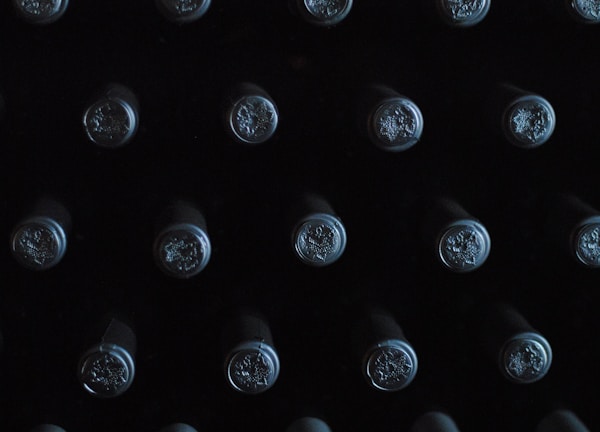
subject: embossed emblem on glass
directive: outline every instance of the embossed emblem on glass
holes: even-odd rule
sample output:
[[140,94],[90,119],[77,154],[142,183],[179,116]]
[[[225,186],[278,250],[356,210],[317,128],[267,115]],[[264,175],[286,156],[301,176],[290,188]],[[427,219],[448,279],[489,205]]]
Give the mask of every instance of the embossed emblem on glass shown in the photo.
[[416,104],[410,100],[404,97],[397,97],[383,102],[377,107],[370,120],[371,123],[370,127],[374,143],[379,147],[385,150],[394,151],[404,151],[411,147],[420,140],[423,129],[423,117],[420,110]]
[[574,14],[576,18],[585,23],[591,24],[595,24],[600,23],[600,0],[566,0],[570,11]]
[[208,10],[212,0],[156,0],[158,9],[168,20],[181,24],[192,22],[202,17]]
[[277,128],[278,120],[278,115],[277,108],[271,100],[265,97],[257,95],[249,95],[243,97],[234,104],[229,115],[229,120],[230,126],[236,138],[242,142],[252,144],[262,143],[271,138]]
[[112,148],[120,147],[130,141],[136,133],[138,128],[138,105],[137,100],[130,90],[120,85],[111,85],[86,110],[83,117],[83,121],[84,129],[89,139],[96,144],[103,147]]
[[552,351],[548,342],[541,335],[534,333],[525,333],[513,336],[505,345],[501,352],[502,369],[507,377],[513,381],[519,383],[531,383],[539,380],[545,376],[550,367],[552,359]]
[[372,349],[368,357],[366,367],[366,374],[370,382],[375,388],[385,391],[397,391],[402,389],[409,385],[415,377],[417,369],[417,358],[415,353],[411,346],[404,342],[399,340],[391,340],[380,343]]
[[553,133],[555,127],[556,119],[554,110],[547,100],[537,95],[527,95],[518,98],[511,103],[504,116],[504,129],[510,141],[518,147],[527,148],[535,148],[547,142]]
[[68,0],[13,0],[13,4],[18,14],[25,20],[34,24],[49,24],[59,19],[66,11],[68,4]]
[[324,26],[332,26],[337,24],[347,17],[352,7],[353,0],[297,0],[298,6],[301,13],[307,21],[315,25]]
[[345,250],[346,242],[346,234],[345,229],[340,219],[329,214],[317,213],[306,217],[299,224],[294,232],[293,239],[294,249],[298,257],[307,264],[318,266],[323,266],[331,264],[339,259]]
[[438,8],[447,23],[460,27],[467,27],[475,25],[481,22],[489,12],[491,0],[437,0]]
[[490,249],[490,238],[488,233],[483,225],[475,221],[466,220],[456,222],[442,233],[439,243],[439,255],[443,264],[450,269],[456,272],[467,272],[475,269],[483,265],[489,255]]

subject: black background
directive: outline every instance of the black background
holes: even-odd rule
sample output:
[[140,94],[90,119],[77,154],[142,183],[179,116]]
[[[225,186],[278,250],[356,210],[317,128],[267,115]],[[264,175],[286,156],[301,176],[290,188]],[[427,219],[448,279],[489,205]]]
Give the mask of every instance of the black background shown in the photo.
[[[445,409],[463,431],[532,431],[542,416],[556,407],[572,408],[593,431],[600,428],[597,406],[599,272],[578,267],[552,241],[552,231],[543,229],[548,197],[562,189],[600,207],[597,179],[600,27],[580,25],[568,16],[561,0],[495,0],[485,21],[471,29],[452,29],[442,24],[428,1],[357,0],[348,18],[334,29],[316,28],[291,15],[284,0],[243,1],[215,0],[205,16],[193,24],[178,27],[164,20],[151,1],[72,1],[63,19],[43,28],[19,21],[7,0],[0,5],[0,86],[8,110],[0,138],[1,227],[7,245],[1,249],[0,325],[5,338],[1,366],[0,430],[24,431],[37,423],[52,422],[70,431],[152,431],[174,421],[187,422],[200,430],[283,429],[298,415],[320,415],[336,431],[403,431],[426,409]],[[539,383],[521,386],[506,382],[483,350],[470,312],[498,299],[515,305],[552,343],[555,359],[549,374]],[[420,358],[419,374],[408,389],[392,394],[380,394],[366,386],[351,350],[355,308],[366,301],[383,302],[394,313]],[[282,363],[280,379],[269,392],[252,398],[234,393],[225,383],[218,340],[224,314],[235,306],[251,304],[268,316]],[[423,199],[439,194],[451,194],[488,227],[493,248],[487,264],[472,274],[458,275],[446,273],[424,252],[419,231]],[[88,331],[107,311],[127,314],[134,323],[139,342],[135,383],[125,395],[112,400],[98,400],[86,394],[77,382],[74,371]],[[181,282],[164,277],[153,264],[151,250],[156,216],[172,197],[193,197],[204,209],[214,250],[208,268],[194,280]],[[407,152],[392,154],[375,149],[359,135],[354,111],[361,88],[373,82],[386,84],[414,100],[425,115],[423,140]],[[42,194],[51,194],[66,203],[74,222],[66,257],[56,268],[38,274],[21,269],[10,255],[7,238],[14,224]],[[349,242],[344,258],[326,269],[306,268],[291,255],[287,214],[296,192],[315,191],[328,199],[347,227]],[[557,115],[557,128],[549,143],[530,151],[508,145],[489,115],[488,98],[503,81],[540,93],[552,103]],[[230,142],[220,121],[220,102],[229,87],[239,81],[252,81],[269,91],[281,111],[277,135],[264,145],[244,149]],[[140,98],[140,128],[133,142],[115,151],[97,148],[85,139],[80,117],[95,92],[113,80],[129,86]]]

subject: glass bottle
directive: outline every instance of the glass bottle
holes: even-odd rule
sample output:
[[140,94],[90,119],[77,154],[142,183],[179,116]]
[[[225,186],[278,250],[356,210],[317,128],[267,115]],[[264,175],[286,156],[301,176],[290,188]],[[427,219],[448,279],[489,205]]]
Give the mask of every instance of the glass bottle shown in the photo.
[[99,327],[101,331],[99,335],[93,338],[92,344],[81,356],[78,364],[77,373],[79,380],[85,390],[90,394],[99,398],[112,398],[121,395],[129,389],[133,382],[135,374],[135,356],[137,345],[136,335],[131,327],[119,318],[111,315],[104,319]]
[[154,243],[153,249],[156,265],[167,275],[181,279],[188,279],[200,273],[208,264],[211,254],[211,243],[207,231],[205,218],[198,208],[189,202],[181,200],[177,200],[163,211],[158,220],[158,228]]
[[292,212],[295,224],[292,230],[292,248],[297,258],[305,264],[316,267],[322,267],[332,264],[341,258],[345,250],[347,241],[346,230],[341,220],[335,213],[330,204],[323,198],[315,194],[306,194],[298,200]]
[[41,25],[50,24],[56,21],[63,16],[67,9],[68,5],[68,0],[54,0],[50,1],[46,0],[33,1],[13,0],[12,2],[18,16],[25,21],[32,24]]
[[24,267],[31,270],[47,270],[57,265],[64,257],[67,247],[67,242],[71,227],[71,216],[63,204],[49,197],[39,199],[30,213],[16,224],[10,236],[10,246],[12,254],[17,261]]
[[137,97],[128,87],[117,83],[111,83],[96,95],[85,111],[83,117],[83,127],[88,139],[99,146],[106,148],[118,148],[131,141],[137,133],[139,121],[139,105]]
[[591,432],[573,411],[565,409],[560,409],[552,412],[545,416],[538,424],[534,432]]
[[377,306],[368,306],[365,311],[363,316],[356,322],[355,339],[363,375],[367,383],[374,389],[386,392],[394,392],[406,388],[415,378],[418,368],[418,359],[415,351],[404,335],[403,330],[389,311]]
[[488,14],[491,4],[491,0],[435,0],[438,11],[443,21],[453,27],[471,27],[481,22]]
[[310,24],[321,27],[330,27],[340,24],[348,15],[352,8],[353,0],[289,0],[290,8],[294,14],[296,14]]
[[253,310],[244,310],[233,316],[224,328],[222,336],[224,351],[224,371],[228,384],[235,390],[243,394],[252,395],[263,393],[272,387],[278,379],[280,368],[279,356],[274,345],[271,330],[262,314]]
[[359,127],[362,135],[369,139],[372,144],[383,150],[393,152],[399,152],[407,150],[419,142],[423,132],[424,122],[422,112],[415,102],[388,86],[377,84],[371,84],[366,87],[359,99],[358,115]]
[[491,247],[491,241],[488,231],[482,223],[466,211],[456,200],[445,197],[436,197],[429,203],[430,207],[423,221],[423,236],[428,249],[432,251],[437,260],[448,270],[458,273],[464,273],[473,271],[481,267],[488,258]]
[[511,382],[521,384],[529,384],[541,380],[548,372],[552,363],[552,350],[548,341],[541,333],[531,326],[527,320],[512,306],[502,303],[498,303],[482,309],[481,335],[482,341],[489,354],[496,362],[503,376]]
[[208,10],[211,4],[211,0],[156,0],[156,6],[160,13],[168,20],[176,24],[186,24],[194,22],[203,16]]
[[448,415],[442,412],[436,411],[431,411],[420,416],[411,426],[410,432],[460,432],[454,420]]
[[245,82],[233,86],[225,100],[224,119],[224,125],[229,135],[237,142],[251,145],[264,143],[273,137],[277,129],[279,118],[279,114],[277,106],[271,96],[261,87],[253,83]]

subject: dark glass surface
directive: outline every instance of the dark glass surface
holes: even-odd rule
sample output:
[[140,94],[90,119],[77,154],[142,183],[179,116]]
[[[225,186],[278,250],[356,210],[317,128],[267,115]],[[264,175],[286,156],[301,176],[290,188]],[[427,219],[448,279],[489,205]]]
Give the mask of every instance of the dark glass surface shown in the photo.
[[[463,431],[531,431],[545,414],[558,407],[570,408],[593,430],[600,428],[596,401],[599,317],[598,272],[580,267],[552,243],[543,223],[548,201],[556,191],[569,191],[597,208],[600,204],[597,176],[600,61],[597,52],[600,27],[581,25],[570,18],[560,0],[495,0],[485,21],[471,29],[450,29],[421,1],[357,0],[347,19],[333,29],[317,28],[290,14],[285,1],[214,0],[208,13],[195,23],[177,27],[163,18],[151,0],[103,1],[72,1],[62,19],[43,28],[20,21],[7,1],[0,4],[0,84],[6,104],[6,118],[0,129],[0,226],[5,243],[0,249],[0,327],[5,339],[0,369],[0,429],[23,431],[41,422],[55,423],[70,431],[152,431],[174,422],[186,422],[200,430],[283,429],[299,416],[314,415],[324,419],[334,431],[403,431],[427,409],[447,410]],[[356,308],[366,301],[383,303],[395,316],[419,356],[419,373],[407,390],[383,395],[368,387],[353,356],[351,334]],[[554,354],[552,369],[541,382],[524,386],[507,383],[480,344],[472,311],[497,300],[513,304],[551,343]],[[224,317],[233,307],[258,306],[268,319],[280,354],[281,374],[274,388],[254,398],[236,394],[225,382],[218,341]],[[101,316],[116,310],[130,317],[138,338],[135,382],[125,395],[110,401],[95,400],[80,387],[74,372],[89,329]],[[452,195],[487,226],[493,243],[488,261],[473,273],[458,275],[445,271],[427,254],[418,230],[425,200],[435,195]],[[181,196],[201,200],[213,248],[210,264],[199,276],[182,282],[163,275],[151,259],[154,223],[165,203]],[[65,258],[55,269],[36,274],[21,268],[9,254],[8,235],[24,208],[46,192],[63,201],[73,217],[73,229]],[[391,154],[377,149],[360,135],[354,108],[363,87],[376,81],[412,99],[424,113],[423,140],[406,152]],[[327,268],[309,268],[298,261],[291,251],[288,213],[298,192],[317,192],[330,202],[346,226],[349,243],[342,259]],[[538,149],[526,150],[511,146],[488,115],[488,98],[503,81],[541,94],[553,104],[558,120],[552,139]],[[112,81],[129,86],[140,99],[140,127],[134,140],[120,149],[102,149],[85,139],[81,117],[95,90]],[[279,108],[280,122],[275,137],[261,146],[243,147],[231,141],[221,123],[221,101],[233,83],[251,81],[268,90]]]

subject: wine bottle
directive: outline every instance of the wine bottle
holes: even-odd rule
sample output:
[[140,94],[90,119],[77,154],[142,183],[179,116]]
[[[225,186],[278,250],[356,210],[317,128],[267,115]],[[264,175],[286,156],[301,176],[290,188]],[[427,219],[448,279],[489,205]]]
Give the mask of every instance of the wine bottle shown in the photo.
[[32,24],[41,25],[50,24],[56,21],[63,16],[67,9],[68,5],[68,0],[38,1],[33,1],[13,0],[12,2],[17,15],[25,21]]
[[13,229],[10,238],[10,246],[12,254],[19,264],[30,270],[47,270],[57,265],[64,257],[67,247],[67,242],[71,227],[71,215],[63,204],[52,198],[45,196],[37,201],[30,213],[19,221]]
[[290,8],[293,14],[297,15],[310,24],[321,27],[332,27],[342,22],[348,15],[352,8],[353,0],[329,0],[325,2],[321,0],[289,0]]
[[547,415],[540,421],[535,430],[535,432],[591,432],[573,411],[564,409],[560,409],[552,412]]
[[222,338],[222,343],[224,355],[224,370],[227,381],[231,388],[243,394],[252,395],[263,393],[272,387],[278,379],[280,368],[279,356],[274,345],[271,330],[262,314],[254,310],[243,310],[232,316],[223,329]]
[[479,23],[484,20],[490,10],[491,0],[435,0],[438,12],[443,21],[447,24],[453,27],[471,27]]
[[424,122],[422,112],[415,102],[388,86],[377,84],[367,85],[359,99],[358,115],[359,129],[362,135],[378,148],[392,152],[399,152],[407,150],[420,141],[423,132]]
[[197,432],[197,430],[193,427],[187,424],[183,423],[174,423],[169,425],[168,425],[160,429],[159,432]]
[[297,258],[303,263],[311,266],[320,267],[330,265],[341,258],[345,250],[347,240],[346,231],[341,219],[337,216],[329,203],[322,197],[315,194],[306,194],[299,199],[292,211],[292,218],[294,225],[292,232],[292,248]]
[[322,419],[314,417],[301,417],[292,422],[286,429],[286,432],[331,432],[331,430],[327,423],[322,420]]
[[404,389],[414,380],[418,369],[418,361],[416,353],[412,346],[405,337],[402,329],[390,312],[379,306],[366,306],[362,316],[357,320],[354,338],[363,375],[367,383],[374,389],[386,392],[392,392]]
[[548,209],[548,216],[546,226],[547,237],[554,240],[560,249],[566,252],[565,256],[570,256],[578,263],[589,268],[600,268],[600,211],[573,194],[560,193],[553,197]]
[[186,24],[194,22],[203,16],[208,10],[211,4],[211,0],[197,0],[193,1],[187,0],[156,0],[156,6],[160,13],[168,20],[176,24]]
[[482,342],[487,349],[489,355],[497,364],[503,376],[511,382],[521,384],[529,384],[541,380],[548,372],[552,363],[552,349],[547,339],[537,330],[531,326],[521,313],[516,310],[513,306],[502,303],[497,303],[481,309],[481,320],[480,324]]
[[565,4],[570,15],[577,21],[584,24],[596,24],[600,23],[600,1],[596,0],[565,0]]
[[279,113],[276,104],[270,95],[261,87],[253,83],[243,82],[233,87],[225,99],[224,116],[224,125],[229,135],[237,142],[250,145],[263,143],[272,138],[277,129],[279,118]]
[[481,267],[488,258],[491,247],[490,236],[485,226],[477,219],[468,213],[456,200],[445,197],[436,197],[427,204],[428,209],[422,223],[422,229],[426,247],[441,264],[448,270],[458,273],[464,273],[473,271]]
[[448,415],[442,412],[436,411],[431,411],[420,416],[411,426],[410,432],[460,432],[454,420]]
[[164,210],[158,219],[158,227],[153,249],[156,265],[167,275],[181,279],[188,279],[200,273],[209,262],[211,254],[211,243],[207,231],[205,218],[195,205],[182,200],[178,200]]
[[553,135],[557,119],[553,106],[546,98],[529,90],[520,88],[510,83],[501,83],[490,95],[493,101],[494,108],[490,110],[494,125],[498,125],[505,138],[514,146],[525,149],[533,149],[545,144]]
[[92,336],[94,342],[80,357],[77,372],[78,378],[84,389],[93,396],[101,398],[111,398],[121,395],[129,389],[133,382],[135,374],[135,356],[137,344],[136,336],[132,328],[121,319],[113,315],[109,315],[100,322],[98,328],[102,330],[99,336]]
[[66,431],[62,428],[58,426],[51,424],[41,424],[34,427],[29,431],[32,432],[64,432]]
[[101,147],[108,148],[118,148],[131,141],[136,134],[139,122],[139,105],[138,100],[133,91],[121,84],[111,83],[96,94],[84,113],[83,118],[84,130],[89,140]]

